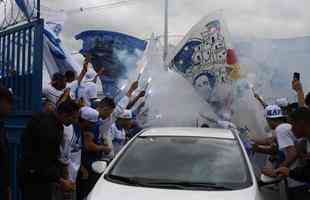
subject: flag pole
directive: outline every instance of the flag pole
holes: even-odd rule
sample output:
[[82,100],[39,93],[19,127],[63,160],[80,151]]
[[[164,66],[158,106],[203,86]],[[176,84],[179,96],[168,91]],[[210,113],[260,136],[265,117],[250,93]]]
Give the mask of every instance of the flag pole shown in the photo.
[[41,13],[41,1],[39,0],[37,0],[37,6],[36,4],[37,8],[37,19],[40,19],[41,15],[40,11]]
[[167,70],[166,61],[168,54],[168,0],[165,0],[165,8],[164,25],[164,48],[163,59],[165,67]]

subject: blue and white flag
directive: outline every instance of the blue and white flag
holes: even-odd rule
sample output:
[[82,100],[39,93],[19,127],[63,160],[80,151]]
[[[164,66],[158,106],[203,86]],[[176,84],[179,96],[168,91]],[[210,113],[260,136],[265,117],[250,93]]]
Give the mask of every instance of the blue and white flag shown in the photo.
[[191,83],[198,93],[211,107],[220,120],[231,121],[241,130],[247,130],[246,132],[255,136],[258,134],[266,134],[267,123],[264,117],[264,112],[263,108],[259,106],[255,99],[251,88],[248,82],[240,77],[240,70],[234,48],[231,43],[229,33],[221,12],[218,12],[211,15],[204,17],[200,22],[195,25],[178,45],[172,54],[168,58],[167,63],[169,67],[181,75]]
[[64,73],[69,70],[76,71],[74,72],[80,71],[80,67],[78,63],[74,60],[72,56],[63,46],[59,35],[63,28],[64,23],[65,19],[65,13],[59,13],[54,17],[47,18],[45,22],[44,33],[44,46],[43,57],[44,63],[50,76],[57,72]]
[[[75,36],[76,40],[83,40],[83,46],[80,52],[83,55],[90,54],[92,57],[91,61],[96,71],[100,68],[103,67],[109,71],[109,75],[114,78],[118,78],[126,75],[127,67],[135,67],[136,63],[142,54],[138,52],[143,52],[146,46],[146,41],[121,33],[108,31],[91,30],[89,31],[85,31]],[[130,64],[134,64],[134,66],[128,66],[127,62],[123,59],[127,57],[134,57]]]
[[90,54],[91,58],[91,63],[96,71],[101,70],[99,69],[104,68],[106,72],[105,75],[101,76],[100,78],[105,96],[115,97],[119,94],[120,90],[118,84],[119,80],[124,79],[128,79],[128,72],[136,69],[137,65],[137,62],[140,58],[146,46],[146,41],[121,33],[108,31],[93,30],[89,30],[91,31],[86,31],[79,34],[74,37],[78,40],[83,40],[83,45],[80,53],[85,56]]

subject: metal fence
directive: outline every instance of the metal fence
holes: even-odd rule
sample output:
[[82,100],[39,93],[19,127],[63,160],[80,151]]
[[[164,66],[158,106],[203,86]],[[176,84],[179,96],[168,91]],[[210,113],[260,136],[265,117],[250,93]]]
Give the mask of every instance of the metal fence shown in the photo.
[[6,29],[10,28],[15,25],[17,25],[22,22],[26,23],[33,20],[33,19],[37,19],[40,18],[40,0],[0,0],[0,31]]
[[12,114],[5,123],[6,128],[8,131],[8,135],[12,174],[11,173],[12,180],[13,200],[21,199],[18,191],[16,175],[16,167],[20,152],[20,137],[27,122],[33,113],[40,110],[41,106],[42,76],[42,70],[43,60],[42,56],[43,52],[43,32],[44,24],[42,19],[38,19],[31,22],[8,29],[4,31],[0,32],[0,84],[12,89],[14,96],[14,110]]

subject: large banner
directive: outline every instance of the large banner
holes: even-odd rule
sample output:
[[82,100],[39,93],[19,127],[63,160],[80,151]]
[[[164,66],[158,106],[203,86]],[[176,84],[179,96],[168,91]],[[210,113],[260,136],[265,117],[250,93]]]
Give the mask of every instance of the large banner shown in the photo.
[[[240,76],[242,68],[239,66],[235,51],[231,43],[229,33],[221,12],[217,12],[204,18],[193,27],[180,43],[169,57],[168,64],[170,68],[180,74],[193,85],[197,92],[211,107],[218,118],[212,121],[230,121],[234,123],[243,134],[254,136],[262,136],[267,134],[268,130],[266,121],[264,117],[264,110],[255,99],[252,90],[251,85],[244,79]],[[208,121],[209,113],[200,113]]]
[[82,48],[80,52],[83,56],[90,55],[91,57],[91,62],[96,72],[102,68],[106,69],[105,70],[105,74],[100,77],[104,93],[105,97],[106,96],[114,97],[118,95],[120,91],[118,82],[122,79],[126,80],[130,71],[135,70],[137,66],[137,62],[141,57],[146,46],[146,41],[122,33],[109,31],[99,30],[89,30],[78,34],[75,38],[77,40],[82,40],[83,44]]

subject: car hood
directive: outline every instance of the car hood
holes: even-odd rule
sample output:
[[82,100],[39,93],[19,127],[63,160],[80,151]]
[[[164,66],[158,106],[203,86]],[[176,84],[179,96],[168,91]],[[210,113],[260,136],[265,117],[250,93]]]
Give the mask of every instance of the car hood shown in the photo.
[[127,200],[151,200],[155,199],[166,200],[203,200],[207,199],[218,200],[252,200],[256,199],[257,195],[257,191],[255,186],[246,189],[233,191],[203,191],[179,190],[155,188],[139,187],[123,185],[118,184],[106,181],[102,176],[86,200],[95,200],[110,199],[120,200],[118,199]]

